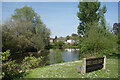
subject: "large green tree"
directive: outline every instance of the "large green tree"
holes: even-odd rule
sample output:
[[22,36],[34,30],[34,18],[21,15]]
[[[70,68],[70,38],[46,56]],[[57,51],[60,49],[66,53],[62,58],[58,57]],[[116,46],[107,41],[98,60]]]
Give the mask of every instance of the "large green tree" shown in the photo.
[[6,49],[10,49],[12,53],[15,52],[19,51],[20,52],[24,52],[25,51],[32,46],[33,46],[32,39],[33,34],[32,31],[32,23],[30,22],[24,21],[18,22],[20,21],[15,22],[17,21],[7,21],[9,22],[5,22],[2,26],[3,27],[2,30],[2,42],[3,46],[2,47],[3,51],[8,50]]
[[105,25],[105,22],[104,15],[106,11],[106,6],[102,6],[104,7],[101,9],[100,8],[100,2],[97,1],[99,0],[94,0],[94,2],[79,2],[78,9],[79,7],[79,13],[78,11],[77,15],[80,21],[80,23],[78,27],[78,32],[79,36],[82,36],[80,35],[85,36],[86,31],[89,30],[89,26],[85,25],[87,23],[91,23],[91,24],[96,21],[96,22],[100,22],[101,25]]
[[25,6],[24,7],[15,9],[15,14],[11,16],[13,17],[10,17],[14,20],[25,21],[31,21],[35,27],[36,26],[38,25],[36,24],[43,24],[41,20],[40,19],[40,15],[37,14],[32,8],[33,7],[29,7]]
[[30,7],[25,6],[23,7],[15,10],[15,14],[13,14],[10,20],[5,22],[2,26],[3,28],[3,39],[2,37],[3,45],[3,50],[11,49],[12,52],[16,52],[16,51],[20,52],[31,51],[32,49],[36,49],[38,50],[43,49],[49,46],[49,41],[50,31],[47,27],[46,29],[46,25],[40,20],[40,16]]
[[87,33],[85,34],[89,36],[85,36],[82,41],[80,45],[81,45],[80,49],[82,53],[86,53],[89,54],[89,53],[93,54],[95,49],[96,49],[96,52],[102,54],[100,53],[104,53],[108,54],[113,52],[117,52],[118,48],[116,47],[118,47],[117,40],[117,36],[111,33],[109,29],[104,30],[100,25],[97,24],[99,23],[93,23],[92,25],[88,23],[87,25],[90,26],[90,27],[89,31],[85,32]]

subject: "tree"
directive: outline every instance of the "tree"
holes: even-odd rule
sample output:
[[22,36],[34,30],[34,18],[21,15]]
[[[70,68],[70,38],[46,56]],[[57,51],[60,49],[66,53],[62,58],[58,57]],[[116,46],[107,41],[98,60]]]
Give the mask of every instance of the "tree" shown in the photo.
[[74,40],[74,45],[77,46],[78,44],[78,39],[79,41],[78,35],[73,33],[72,36],[72,40]]
[[88,24],[86,25],[91,26],[89,31],[86,32],[87,35],[89,35],[84,37],[82,42],[81,43],[81,52],[84,53],[94,53],[94,49],[96,48],[96,52],[99,53],[105,53],[109,54],[111,52],[116,52],[117,50],[117,36],[112,34],[112,33],[108,31],[110,30],[105,30],[99,25],[97,24],[99,23],[93,23],[92,25]]
[[120,23],[114,23],[113,28],[113,30],[114,34],[118,36],[118,48],[120,51]]
[[4,22],[6,23],[2,25],[2,29],[3,27],[2,32],[2,36],[3,34],[2,39],[2,43],[3,45],[2,48],[4,52],[6,50],[9,49],[12,51],[10,52],[14,52],[18,51],[23,52],[31,46],[33,46],[33,43],[31,42],[32,40],[31,35],[32,37],[32,26],[31,22],[25,21],[27,22],[20,21],[22,22],[16,21],[6,21],[8,22]]
[[100,24],[103,29],[106,29],[106,21],[104,17],[104,13],[105,14],[107,10],[106,11],[106,6],[104,5],[102,9],[99,9],[98,17],[99,17]]
[[79,2],[78,9],[79,7],[79,13],[78,11],[77,15],[80,21],[80,23],[78,27],[78,32],[79,36],[83,36],[81,35],[85,36],[86,31],[89,30],[89,26],[84,25],[87,23],[93,24],[91,23],[95,22],[99,22],[100,21],[102,25],[105,25],[104,15],[106,11],[106,6],[104,6],[101,10],[100,7],[100,2],[97,2],[97,0],[93,0],[96,2]]
[[12,18],[13,20],[24,21],[30,21],[32,23],[33,27],[33,35],[34,33],[33,39],[33,43],[35,43],[35,47],[39,48],[37,50],[41,48],[39,47],[44,48],[45,48],[49,46],[49,42],[50,30],[46,28],[45,24],[42,24],[44,23],[40,20],[40,16],[36,13],[35,12],[32,8],[32,7],[23,6],[25,7],[18,9],[15,10],[16,13],[13,15],[12,14]]
[[120,23],[114,23],[113,28],[114,34],[118,35],[120,28]]
[[34,49],[37,49],[38,50],[47,48],[49,45],[49,41],[50,31],[47,27],[46,29],[46,25],[40,20],[40,16],[36,13],[35,12],[31,7],[24,6],[23,8],[17,9],[15,10],[15,14],[13,15],[12,16],[10,20],[5,22],[6,23],[2,26],[3,28],[3,50],[11,49],[11,52],[17,52],[15,51],[21,52],[30,51]]
[[62,47],[64,44],[64,42],[63,41],[59,41],[55,43],[55,46],[60,49],[62,49]]
[[58,42],[57,41],[57,36],[55,36],[55,38],[53,40],[54,43]]
[[55,36],[55,39],[57,39],[57,36]]
[[70,36],[68,34],[65,38],[65,42],[66,41],[68,40]]
[[35,43],[35,48],[38,50],[46,48],[48,48],[49,44],[49,42],[50,30],[45,27],[47,26],[43,25],[42,24],[41,28],[39,24],[36,28],[37,30],[35,35],[34,33],[33,39],[34,45]]
[[39,15],[36,13],[35,12],[32,8],[33,7],[29,7],[25,6],[23,7],[19,9],[17,9],[19,8],[15,9],[15,13],[16,14],[12,15],[11,19],[19,21],[31,21],[35,28],[38,24],[43,24],[41,20],[40,19],[40,15]]

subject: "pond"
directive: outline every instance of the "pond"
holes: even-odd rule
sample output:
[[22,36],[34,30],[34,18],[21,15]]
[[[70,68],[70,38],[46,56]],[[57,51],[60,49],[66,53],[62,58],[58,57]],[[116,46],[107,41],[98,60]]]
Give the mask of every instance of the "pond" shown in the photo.
[[79,49],[66,49],[62,50],[58,49],[50,49],[49,57],[50,63],[51,64],[62,62],[70,62],[74,60],[78,60],[79,58]]
[[44,64],[48,64],[46,65],[51,64],[52,64],[60,62],[69,62],[74,60],[78,60],[79,58],[79,49],[49,49],[51,50],[46,50],[40,53],[34,52],[28,52],[21,54],[15,54],[10,57],[11,60],[16,60],[17,63],[21,63],[21,62],[25,57],[30,55],[31,54],[36,57],[38,57],[43,56],[44,58],[42,62]]
[[79,49],[64,49],[66,50],[62,52],[62,55],[63,59],[65,62],[69,62],[74,60],[78,60],[79,58]]

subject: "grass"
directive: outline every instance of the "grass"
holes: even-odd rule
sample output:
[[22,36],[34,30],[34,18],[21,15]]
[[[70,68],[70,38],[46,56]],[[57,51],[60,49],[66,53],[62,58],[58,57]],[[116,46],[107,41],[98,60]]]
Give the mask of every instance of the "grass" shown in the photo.
[[46,66],[37,68],[25,73],[23,76],[23,78],[118,78],[118,58],[116,57],[109,57],[108,59],[107,57],[106,64],[106,68],[105,70],[103,69],[87,73],[85,75],[81,75],[81,74],[77,72],[77,66],[82,64],[82,60],[80,60],[69,62],[62,63]]

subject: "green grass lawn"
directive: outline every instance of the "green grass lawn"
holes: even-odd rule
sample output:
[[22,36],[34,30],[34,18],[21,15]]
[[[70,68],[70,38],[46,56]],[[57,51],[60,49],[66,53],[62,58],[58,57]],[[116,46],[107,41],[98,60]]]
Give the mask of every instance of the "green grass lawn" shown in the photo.
[[77,66],[82,64],[82,60],[80,60],[69,62],[62,63],[46,66],[37,68],[25,73],[23,76],[23,78],[118,78],[118,58],[116,57],[110,58],[112,57],[108,58],[107,57],[106,64],[106,68],[105,70],[103,69],[87,73],[84,75],[79,74],[81,73],[77,73]]

